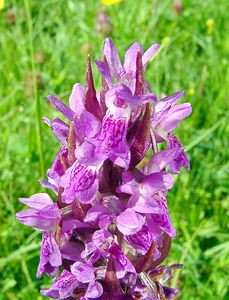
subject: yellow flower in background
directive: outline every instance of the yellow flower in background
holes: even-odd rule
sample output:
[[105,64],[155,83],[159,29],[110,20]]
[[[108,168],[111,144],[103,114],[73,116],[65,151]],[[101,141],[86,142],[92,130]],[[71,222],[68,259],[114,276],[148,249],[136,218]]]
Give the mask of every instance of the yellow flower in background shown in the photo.
[[4,0],[0,0],[0,10],[2,10],[4,6]]
[[190,87],[187,91],[187,96],[193,96],[191,95],[195,94],[195,89],[192,87],[191,89]]
[[110,5],[117,4],[122,2],[122,0],[101,0],[101,3],[106,5]]
[[209,19],[206,21],[206,25],[208,34],[212,34],[215,28],[215,23],[214,19]]

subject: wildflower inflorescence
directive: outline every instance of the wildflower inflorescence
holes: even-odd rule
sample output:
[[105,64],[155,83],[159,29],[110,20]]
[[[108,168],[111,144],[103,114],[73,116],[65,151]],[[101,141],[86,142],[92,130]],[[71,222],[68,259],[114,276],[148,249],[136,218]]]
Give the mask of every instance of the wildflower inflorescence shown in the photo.
[[176,104],[185,93],[181,91],[158,100],[144,77],[144,72],[148,63],[159,50],[159,44],[154,44],[145,53],[137,42],[127,50],[122,66],[117,50],[110,39],[106,39],[104,45],[102,59],[95,62],[102,77],[102,87],[96,92],[93,79],[90,57],[88,57],[86,72],[86,89],[79,83],[74,85],[69,100],[70,108],[54,96],[47,96],[50,102],[65,118],[65,122],[59,118],[43,120],[48,124],[61,146],[51,167],[47,172],[47,180],[40,180],[41,185],[53,191],[53,200],[47,193],[41,193],[19,200],[31,208],[16,214],[21,223],[36,228],[42,232],[42,243],[37,275],[39,279],[43,273],[54,277],[52,286],[48,289],[42,289],[40,294],[56,299],[116,299],[172,299],[180,292],[163,284],[171,277],[175,268],[181,268],[179,264],[167,266],[160,265],[169,254],[171,239],[175,237],[175,230],[170,220],[166,197],[168,191],[173,185],[173,173],[180,173],[181,166],[189,169],[189,163],[185,153],[178,139],[172,132],[184,118],[191,114],[191,103]]

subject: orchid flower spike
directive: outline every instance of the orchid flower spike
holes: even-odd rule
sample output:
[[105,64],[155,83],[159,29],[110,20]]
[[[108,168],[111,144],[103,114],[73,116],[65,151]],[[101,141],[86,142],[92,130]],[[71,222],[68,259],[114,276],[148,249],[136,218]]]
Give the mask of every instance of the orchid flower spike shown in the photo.
[[[20,198],[21,202],[30,208],[16,214],[18,221],[25,225],[36,228],[42,235],[40,260],[37,271],[38,279],[45,273],[54,279],[49,289],[41,289],[41,295],[55,299],[83,300],[98,299],[102,300],[171,299],[176,297],[179,291],[164,285],[165,281],[172,276],[174,269],[182,267],[181,265],[162,266],[163,261],[168,257],[172,240],[177,234],[170,217],[166,195],[174,185],[173,174],[180,173],[182,167],[190,169],[188,159],[180,142],[173,132],[184,118],[188,117],[192,112],[191,103],[176,104],[185,95],[183,90],[159,100],[144,77],[144,73],[148,64],[155,56],[160,48],[159,44],[154,44],[145,52],[137,42],[130,46],[121,62],[119,55],[111,39],[106,39],[104,43],[102,59],[95,62],[98,69],[102,76],[102,86],[97,92],[94,83],[90,55],[87,61],[85,86],[79,83],[74,84],[69,97],[69,106],[50,94],[47,99],[55,109],[62,114],[63,120],[57,117],[52,120],[43,117],[44,122],[49,126],[60,146],[55,158],[47,172],[47,178],[40,180],[41,185],[50,190],[52,197],[45,193],[39,193],[27,198]],[[158,150],[159,143],[164,144],[162,152]]]

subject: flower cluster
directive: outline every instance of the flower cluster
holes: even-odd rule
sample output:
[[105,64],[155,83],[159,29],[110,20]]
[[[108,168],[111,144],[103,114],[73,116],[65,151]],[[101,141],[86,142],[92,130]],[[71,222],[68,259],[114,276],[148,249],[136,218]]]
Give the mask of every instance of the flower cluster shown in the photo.
[[95,62],[102,77],[102,87],[96,92],[93,79],[90,56],[87,61],[85,89],[79,82],[74,85],[69,100],[69,107],[54,96],[48,96],[48,100],[65,118],[44,119],[61,145],[60,149],[51,167],[47,172],[47,180],[40,180],[41,185],[53,191],[55,202],[47,193],[41,193],[19,200],[31,208],[17,214],[17,219],[23,224],[36,228],[42,232],[42,243],[37,278],[41,277],[42,273],[55,277],[49,290],[42,289],[40,294],[56,299],[78,299],[82,300],[93,299],[171,299],[180,291],[164,286],[164,283],[180,265],[160,266],[170,251],[171,239],[175,237],[175,232],[169,216],[166,195],[173,185],[173,173],[180,173],[181,166],[189,169],[189,163],[185,153],[178,139],[172,132],[184,118],[191,114],[191,103],[176,104],[185,93],[182,91],[158,100],[144,77],[144,72],[148,63],[159,50],[159,44],[154,44],[144,53],[139,43],[134,43],[126,52],[123,65],[111,39],[106,39],[104,45],[102,59]]

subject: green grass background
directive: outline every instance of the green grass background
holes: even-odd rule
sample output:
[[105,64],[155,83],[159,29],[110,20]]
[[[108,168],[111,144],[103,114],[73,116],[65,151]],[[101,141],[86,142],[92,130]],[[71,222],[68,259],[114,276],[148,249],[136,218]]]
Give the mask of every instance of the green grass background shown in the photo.
[[[146,76],[157,95],[173,93],[183,88],[187,90],[185,101],[191,101],[193,108],[193,115],[183,122],[177,132],[185,147],[191,163],[191,173],[183,170],[168,198],[170,211],[177,233],[168,262],[184,263],[185,267],[181,274],[177,272],[171,284],[182,289],[181,300],[212,299],[229,299],[229,177],[229,136],[228,115],[229,103],[227,90],[229,85],[228,58],[229,49],[228,20],[229,0],[183,0],[183,13],[177,14],[173,9],[173,1],[166,0],[156,1],[125,0],[122,4],[105,7],[98,1],[48,0],[41,1],[31,0],[5,0],[5,6],[0,15],[0,186],[0,299],[42,299],[38,290],[50,281],[45,277],[40,281],[35,278],[39,254],[40,234],[35,231],[20,224],[15,219],[15,213],[24,207],[18,203],[17,197],[26,197],[42,190],[37,180],[44,177],[44,170],[50,166],[59,146],[47,127],[40,120],[41,115],[52,117],[56,114],[46,101],[45,96],[52,92],[67,102],[72,86],[76,81],[84,83],[85,77],[84,73],[87,54],[86,48],[91,48],[92,58],[100,58],[104,36],[98,33],[95,23],[97,9],[105,8],[111,19],[113,30],[112,37],[122,57],[130,44],[136,41],[140,42],[145,50],[154,42],[160,42],[162,46],[160,54],[149,65]],[[13,7],[15,14],[15,23],[9,23],[9,11]],[[97,69],[93,67],[97,86],[101,81]],[[209,23],[214,23],[211,31]]]

